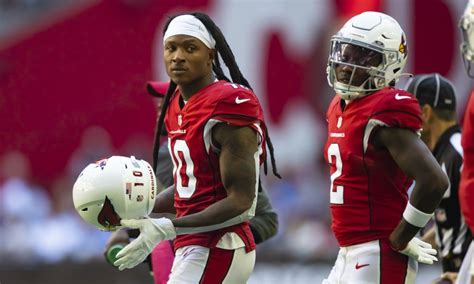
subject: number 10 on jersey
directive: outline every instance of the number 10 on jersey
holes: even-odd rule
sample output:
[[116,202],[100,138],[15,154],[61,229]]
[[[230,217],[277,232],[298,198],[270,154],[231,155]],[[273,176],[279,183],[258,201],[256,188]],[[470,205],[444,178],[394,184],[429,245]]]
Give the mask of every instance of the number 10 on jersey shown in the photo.
[[196,178],[194,174],[194,163],[190,155],[190,151],[188,146],[184,140],[176,140],[176,141],[171,150],[173,157],[174,170],[173,172],[176,177],[175,184],[178,195],[182,198],[190,198],[196,190]]
[[330,204],[344,204],[344,195],[343,197],[344,187],[340,185],[335,186],[334,183],[337,178],[341,176],[343,166],[340,152],[338,144],[331,144],[328,149],[328,160],[330,164],[335,165],[336,169],[334,173],[330,177],[331,182],[330,189]]

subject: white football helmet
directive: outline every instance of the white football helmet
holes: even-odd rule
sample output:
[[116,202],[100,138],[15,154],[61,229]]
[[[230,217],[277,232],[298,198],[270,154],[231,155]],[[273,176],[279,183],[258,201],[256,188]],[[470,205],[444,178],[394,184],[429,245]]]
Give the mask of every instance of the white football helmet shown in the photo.
[[120,219],[140,218],[149,215],[153,209],[156,193],[156,180],[155,175],[149,163],[143,160],[138,160],[133,157],[113,156],[107,159],[104,159],[88,165],[80,174],[73,187],[73,200],[75,208],[80,215],[86,222],[91,224],[102,230],[113,230],[120,225]]
[[[331,39],[331,46],[327,68],[327,78],[330,86],[345,100],[351,100],[381,89],[395,83],[401,75],[407,60],[407,47],[405,34],[396,20],[385,14],[377,12],[365,12],[351,18]],[[345,69],[353,71],[351,75],[345,75],[338,69]]]
[[469,0],[464,12],[460,20],[459,25],[461,32],[462,41],[460,45],[461,53],[463,62],[467,72],[470,77],[474,77],[474,74],[471,74],[471,65],[474,61],[474,0]]

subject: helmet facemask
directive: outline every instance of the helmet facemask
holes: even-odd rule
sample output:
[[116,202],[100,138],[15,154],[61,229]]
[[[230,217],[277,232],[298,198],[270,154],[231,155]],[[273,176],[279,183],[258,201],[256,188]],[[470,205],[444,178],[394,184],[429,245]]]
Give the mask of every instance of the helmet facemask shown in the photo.
[[333,38],[331,48],[330,56],[328,62],[328,76],[329,84],[345,99],[350,100],[380,89],[384,86],[385,72],[383,68],[385,59],[381,50],[362,45],[358,45],[353,43],[345,42],[337,38]]
[[403,31],[397,22],[389,16],[378,12],[365,12],[351,18],[332,38],[327,68],[327,78],[330,86],[345,100],[351,100],[379,90],[385,87],[393,85],[401,75],[407,59],[407,47]]

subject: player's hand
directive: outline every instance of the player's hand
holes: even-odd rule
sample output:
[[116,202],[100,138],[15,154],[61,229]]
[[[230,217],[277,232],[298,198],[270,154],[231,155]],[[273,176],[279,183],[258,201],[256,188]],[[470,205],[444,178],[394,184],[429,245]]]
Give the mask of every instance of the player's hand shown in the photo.
[[455,283],[457,278],[458,274],[457,272],[445,272],[441,275],[441,279],[450,281],[451,283]]
[[413,258],[417,261],[421,263],[428,264],[432,264],[437,260],[436,256],[437,252],[430,244],[422,241],[418,238],[414,237],[407,245],[405,249],[398,251],[401,253]]
[[166,218],[152,219],[148,217],[144,219],[137,219],[121,220],[121,224],[125,227],[139,229],[141,234],[134,240],[120,251],[117,255],[118,260],[114,262],[114,265],[119,267],[119,270],[130,269],[143,262],[153,249],[160,241],[174,239],[176,236],[176,231],[171,220]]

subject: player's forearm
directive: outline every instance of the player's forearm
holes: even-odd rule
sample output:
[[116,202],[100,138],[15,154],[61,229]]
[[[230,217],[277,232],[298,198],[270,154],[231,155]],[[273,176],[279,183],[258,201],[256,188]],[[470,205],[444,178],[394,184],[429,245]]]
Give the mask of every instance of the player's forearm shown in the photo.
[[445,173],[439,167],[439,171],[434,171],[430,174],[423,176],[424,180],[420,179],[416,179],[416,183],[412,193],[410,197],[410,202],[414,207],[423,212],[428,213],[433,213],[438,206],[441,201],[444,194],[449,185],[449,181]]
[[171,220],[176,228],[183,227],[201,227],[210,226],[218,224],[223,223],[228,220],[241,215],[249,209],[251,208],[252,202],[248,197],[243,198],[238,196],[231,195],[211,205],[205,209],[197,213],[192,214]]
[[227,193],[227,197],[211,205],[202,211],[197,213],[178,218],[173,221],[178,235],[185,234],[207,232],[239,224],[250,219],[254,214],[254,201],[256,204],[256,184],[255,171],[253,167],[247,166],[239,169],[248,169],[235,172],[230,176],[224,175],[224,183]]
[[[448,185],[447,179],[445,173],[438,173],[438,175],[429,175],[432,179],[418,179],[412,192],[409,204],[417,210],[423,215],[428,215],[433,213],[435,209],[439,204]],[[418,232],[423,227],[424,227],[429,217],[426,217],[426,222],[417,226],[411,220],[407,220],[402,216],[401,220],[390,236],[390,241],[393,248],[397,250],[404,249],[408,243]]]

